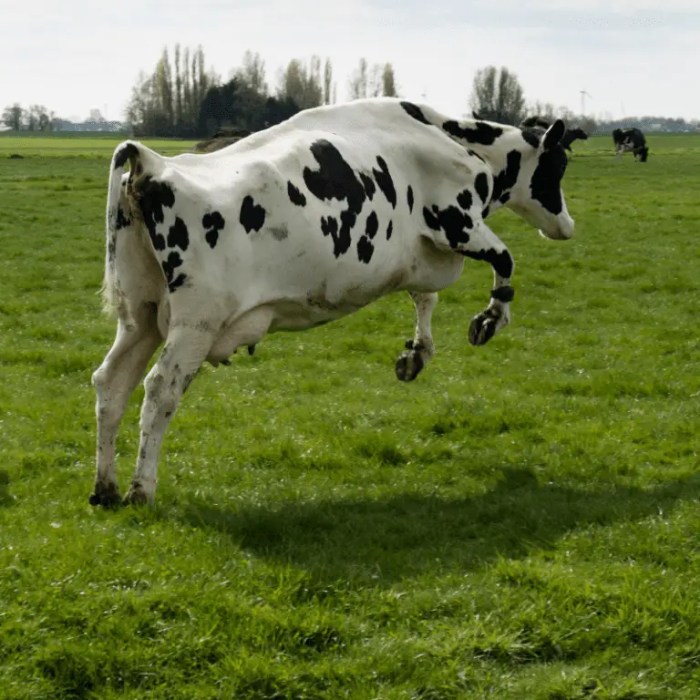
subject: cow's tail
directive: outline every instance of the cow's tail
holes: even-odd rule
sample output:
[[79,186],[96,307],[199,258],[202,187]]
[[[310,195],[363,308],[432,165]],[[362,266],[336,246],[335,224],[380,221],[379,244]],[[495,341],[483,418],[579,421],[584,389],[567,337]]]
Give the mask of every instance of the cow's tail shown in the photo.
[[122,143],[115,149],[111,163],[109,177],[106,216],[106,247],[105,270],[102,289],[103,302],[105,311],[111,314],[121,314],[127,311],[125,307],[123,295],[120,290],[116,264],[117,242],[119,231],[130,223],[126,198],[122,196],[122,182],[127,163],[133,172],[136,167],[139,157],[139,143],[127,141]]

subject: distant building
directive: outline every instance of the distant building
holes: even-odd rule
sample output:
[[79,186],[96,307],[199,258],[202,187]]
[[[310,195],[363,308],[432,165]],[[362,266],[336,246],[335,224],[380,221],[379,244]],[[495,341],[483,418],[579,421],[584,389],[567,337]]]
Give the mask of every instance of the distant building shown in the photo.
[[102,120],[77,122],[61,119],[55,119],[53,122],[53,131],[60,131],[85,132],[122,132],[124,133],[129,131],[129,126],[123,122]]

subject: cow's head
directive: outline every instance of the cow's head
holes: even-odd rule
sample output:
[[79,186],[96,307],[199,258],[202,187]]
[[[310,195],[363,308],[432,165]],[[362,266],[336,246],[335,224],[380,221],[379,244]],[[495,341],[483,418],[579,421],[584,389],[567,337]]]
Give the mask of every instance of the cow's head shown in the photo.
[[567,164],[567,157],[560,142],[565,132],[565,126],[563,120],[556,120],[546,131],[536,147],[526,150],[523,154],[520,177],[516,186],[511,192],[511,198],[507,205],[529,223],[539,229],[543,236],[553,239],[568,239],[574,234],[574,221],[568,213],[561,185]]

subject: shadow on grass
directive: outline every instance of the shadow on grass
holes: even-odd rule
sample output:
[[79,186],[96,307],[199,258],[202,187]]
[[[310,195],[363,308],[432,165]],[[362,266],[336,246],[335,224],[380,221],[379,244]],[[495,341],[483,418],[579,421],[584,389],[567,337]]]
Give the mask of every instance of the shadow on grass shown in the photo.
[[0,506],[8,506],[14,503],[14,498],[10,495],[9,490],[10,479],[9,474],[7,471],[0,469]]
[[185,507],[183,517],[191,525],[220,532],[229,537],[233,544],[256,555],[301,566],[311,574],[325,580],[365,578],[388,584],[403,577],[443,570],[472,570],[499,556],[516,558],[537,550],[546,550],[566,533],[591,526],[629,522],[670,510],[679,501],[697,498],[700,493],[700,476],[646,490],[627,487],[608,487],[601,490],[581,490],[540,483],[528,470],[510,470],[492,491],[479,495],[454,500],[418,495],[403,495],[384,501],[325,501],[313,503],[288,503],[276,508],[251,508],[229,509],[191,500]]

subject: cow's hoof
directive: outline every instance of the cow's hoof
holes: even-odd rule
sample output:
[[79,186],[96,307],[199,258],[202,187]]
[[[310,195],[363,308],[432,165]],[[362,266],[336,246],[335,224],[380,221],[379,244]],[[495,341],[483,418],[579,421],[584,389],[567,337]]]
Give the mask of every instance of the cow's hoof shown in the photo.
[[139,482],[132,482],[132,483],[122,503],[126,506],[137,506],[152,505],[154,501],[153,496],[147,493]]
[[413,381],[424,367],[424,362],[419,350],[415,349],[409,349],[401,354],[397,360],[395,367],[395,371],[397,378],[401,381]]
[[471,322],[469,328],[469,342],[474,346],[483,345],[492,338],[496,331],[497,319],[487,312],[482,312],[474,317]]
[[95,506],[100,506],[110,508],[114,508],[120,505],[121,501],[121,497],[118,486],[112,482],[96,482],[94,492],[90,495],[89,500],[90,505]]

